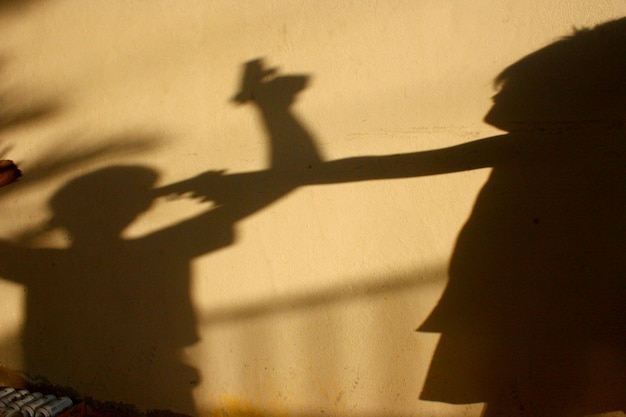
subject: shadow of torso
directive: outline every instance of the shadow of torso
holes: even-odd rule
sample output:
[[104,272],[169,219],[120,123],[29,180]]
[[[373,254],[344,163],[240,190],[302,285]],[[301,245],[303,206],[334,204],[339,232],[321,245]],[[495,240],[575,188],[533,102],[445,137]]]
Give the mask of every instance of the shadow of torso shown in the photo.
[[[82,394],[98,398],[123,401],[150,408],[175,408],[189,412],[193,411],[192,389],[199,381],[197,370],[181,362],[182,349],[198,341],[195,316],[190,299],[190,260],[199,253],[191,253],[193,237],[187,234],[184,240],[176,239],[176,234],[167,229],[142,238],[110,241],[95,240],[65,249],[32,249],[22,253],[23,259],[12,258],[13,263],[20,266],[17,276],[29,278],[25,283],[28,293],[24,339],[25,370],[50,378],[56,384],[80,389]],[[233,236],[230,230],[214,230],[216,239],[210,241],[218,247],[228,246]],[[217,236],[227,241],[218,242]]]
[[591,412],[618,409],[626,397],[626,314],[626,283],[622,277],[626,267],[626,189],[623,185],[626,178],[624,130],[610,128],[576,129],[553,132],[517,132],[497,139],[505,149],[478,197],[471,215],[459,236],[451,263],[449,284],[436,308],[421,327],[421,331],[442,333],[422,395],[423,399],[460,403],[509,401],[527,409],[546,410],[575,408]]

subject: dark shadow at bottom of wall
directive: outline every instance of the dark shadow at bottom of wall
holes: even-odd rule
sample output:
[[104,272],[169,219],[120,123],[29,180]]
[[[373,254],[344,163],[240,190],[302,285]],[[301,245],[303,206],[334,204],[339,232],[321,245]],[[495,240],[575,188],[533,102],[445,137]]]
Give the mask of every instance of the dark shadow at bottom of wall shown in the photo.
[[21,372],[10,369],[4,366],[0,365],[0,385],[5,386],[9,386],[18,389],[25,389],[30,391],[56,395],[57,397],[66,396],[71,398],[75,404],[80,402],[84,402],[86,411],[85,417],[193,417],[187,414],[178,413],[170,410],[154,410],[140,411],[134,405],[115,402],[99,401],[88,397],[84,397],[78,392],[70,387],[64,387],[51,384],[44,380],[37,378],[31,378],[25,375]]

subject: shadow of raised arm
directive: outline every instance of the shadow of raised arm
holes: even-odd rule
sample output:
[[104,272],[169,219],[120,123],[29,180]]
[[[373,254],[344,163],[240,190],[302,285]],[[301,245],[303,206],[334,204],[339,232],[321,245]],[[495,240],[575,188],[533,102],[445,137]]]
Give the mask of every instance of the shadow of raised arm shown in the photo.
[[227,174],[223,171],[208,171],[192,178],[160,188],[154,192],[160,195],[189,193],[198,198],[212,201],[223,207],[222,214],[230,222],[235,222],[268,206],[305,183],[305,175],[311,168],[320,164],[322,160],[312,135],[294,114],[291,108],[297,96],[307,85],[309,77],[305,75],[275,76],[276,69],[266,69],[260,58],[247,62],[244,66],[239,92],[234,96],[233,101],[238,104],[251,104],[259,112],[263,126],[267,135],[269,160],[267,169],[250,172]]
[[304,168],[321,162],[322,158],[313,137],[303,124],[293,113],[291,107],[295,102],[297,95],[305,89],[309,81],[309,76],[303,75],[275,76],[276,69],[266,69],[262,60],[258,59],[245,63],[240,91],[234,98],[235,102],[240,104],[249,103],[253,104],[260,114],[263,125],[267,132],[269,151],[269,167],[276,170]]

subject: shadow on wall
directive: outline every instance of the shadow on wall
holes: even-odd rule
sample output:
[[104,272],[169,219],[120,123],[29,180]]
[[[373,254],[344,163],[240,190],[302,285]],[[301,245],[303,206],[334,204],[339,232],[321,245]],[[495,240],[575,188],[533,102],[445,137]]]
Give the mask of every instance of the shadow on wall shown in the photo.
[[[38,249],[0,242],[0,274],[28,286],[24,347],[27,371],[101,398],[195,413],[190,391],[200,379],[196,370],[180,362],[181,349],[197,341],[195,321],[189,299],[189,263],[193,258],[233,244],[237,222],[304,185],[414,177],[493,167],[492,175],[479,195],[472,214],[459,237],[450,268],[450,282],[438,306],[419,330],[442,333],[421,398],[452,403],[488,402],[484,416],[571,416],[624,408],[626,367],[624,255],[625,251],[624,68],[626,19],[580,32],[528,56],[505,70],[498,79],[500,91],[486,120],[510,133],[445,149],[399,155],[363,157],[323,162],[311,136],[289,109],[306,82],[306,76],[276,76],[257,61],[248,62],[238,102],[251,102],[261,114],[272,152],[268,170],[230,175],[212,170],[183,182],[155,189],[156,170],[139,166],[117,166],[96,171],[68,182],[51,198],[52,226],[67,229],[70,238],[66,249]],[[122,239],[121,231],[158,196],[187,193],[216,202],[216,207],[196,217],[140,238]]]
[[382,157],[363,157],[331,162],[322,169],[329,182],[432,175],[486,167],[494,169],[459,237],[451,262],[449,283],[437,307],[419,330],[442,334],[420,398],[457,404],[487,402],[484,416],[572,416],[626,409],[626,257],[626,186],[624,117],[626,113],[626,18],[579,31],[524,58],[504,70],[496,80],[500,90],[485,121],[510,133],[445,149]]
[[30,0],[18,1],[18,2],[10,0],[0,0],[0,12],[5,13],[15,13],[22,12],[26,10],[34,4],[39,2],[39,0]]
[[[496,80],[501,88],[485,121],[510,132],[505,136],[468,144],[466,163],[493,165],[493,172],[478,197],[471,216],[459,236],[450,267],[450,281],[441,301],[419,330],[442,333],[421,398],[455,403],[488,402],[484,416],[574,416],[626,409],[626,210],[626,138],[624,130],[626,107],[626,18],[583,31],[531,54],[504,70]],[[447,150],[441,150],[441,158],[447,158]]]
[[[193,369],[180,365],[175,361],[180,347],[195,342],[194,320],[189,301],[180,303],[188,298],[185,279],[188,275],[189,258],[205,249],[193,244],[190,230],[182,227],[176,231],[166,230],[151,236],[131,241],[121,239],[119,234],[135,217],[149,206],[152,200],[151,188],[156,178],[155,171],[140,167],[114,167],[101,170],[70,181],[55,194],[50,203],[53,213],[50,227],[61,227],[68,232],[68,247],[63,249],[18,247],[2,243],[2,275],[27,286],[26,324],[23,336],[25,371],[32,376],[43,376],[55,384],[69,386],[84,394],[106,399],[137,400],[131,395],[141,393],[139,399],[158,398],[168,402],[189,400],[190,385],[198,381]],[[161,384],[146,381],[171,381],[169,389],[163,391]]]
[[[421,398],[455,403],[488,402],[484,417],[505,416],[574,416],[626,409],[626,154],[625,118],[626,112],[626,18],[584,30],[531,54],[504,70],[497,79],[500,89],[485,120],[510,134],[469,144],[473,154],[465,163],[493,166],[492,174],[480,193],[470,218],[459,235],[450,268],[450,281],[441,301],[419,330],[442,333]],[[456,150],[442,150],[438,156],[455,161]]]
[[[209,171],[195,178],[159,189],[153,188],[159,174],[151,168],[140,166],[115,166],[102,169],[75,178],[60,188],[49,201],[52,218],[43,230],[24,233],[24,246],[0,241],[0,274],[27,287],[26,320],[23,338],[25,370],[30,376],[40,376],[56,385],[65,385],[83,394],[99,399],[129,402],[144,408],[171,409],[192,414],[196,413],[191,393],[199,381],[198,371],[181,362],[182,349],[197,342],[195,319],[189,297],[190,261],[195,258],[234,243],[234,225],[241,219],[265,207],[296,188],[301,182],[302,175],[290,176],[290,172],[320,161],[310,136],[289,110],[297,93],[306,86],[306,76],[270,77],[257,60],[247,64],[239,102],[254,101],[266,124],[272,153],[270,170],[224,176],[223,172]],[[126,239],[121,237],[123,230],[158,197],[179,193],[214,200],[218,206],[190,219],[140,238]],[[67,233],[67,248],[35,248],[28,242],[58,227]],[[48,164],[47,170],[53,173],[56,164]],[[130,139],[126,144],[138,142]]]

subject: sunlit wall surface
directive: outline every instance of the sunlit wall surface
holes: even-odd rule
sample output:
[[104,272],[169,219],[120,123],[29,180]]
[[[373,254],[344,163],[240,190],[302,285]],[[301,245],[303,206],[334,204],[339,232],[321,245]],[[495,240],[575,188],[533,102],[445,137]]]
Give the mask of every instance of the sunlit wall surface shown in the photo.
[[[328,416],[480,416],[486,403],[511,395],[528,407],[548,407],[523,388],[560,383],[544,378],[520,382],[520,392],[483,394],[498,384],[493,372],[477,372],[477,394],[422,395],[428,372],[437,385],[433,358],[441,332],[416,331],[437,305],[449,281],[449,268],[458,238],[492,169],[488,164],[451,169],[444,175],[411,162],[376,162],[376,156],[411,153],[449,147],[503,134],[507,127],[482,121],[492,105],[495,77],[514,62],[579,29],[626,16],[624,1],[313,1],[0,1],[0,159],[16,160],[25,175],[17,183],[0,189],[0,289],[0,363],[99,399],[132,403],[143,409],[170,409],[190,415]],[[596,349],[571,363],[588,368],[589,390],[578,383],[580,405],[564,397],[561,402],[580,415],[621,410],[608,393],[604,400],[595,380],[611,381],[608,369],[626,367],[625,352],[601,331]],[[498,353],[483,347],[476,367],[502,367]],[[511,300],[534,294],[510,285]],[[510,245],[521,257],[528,253],[528,241]],[[482,348],[457,337],[458,351]],[[614,295],[624,289],[611,281],[604,290]],[[475,265],[492,264],[492,259],[476,259]],[[624,277],[618,263],[611,273]]]

